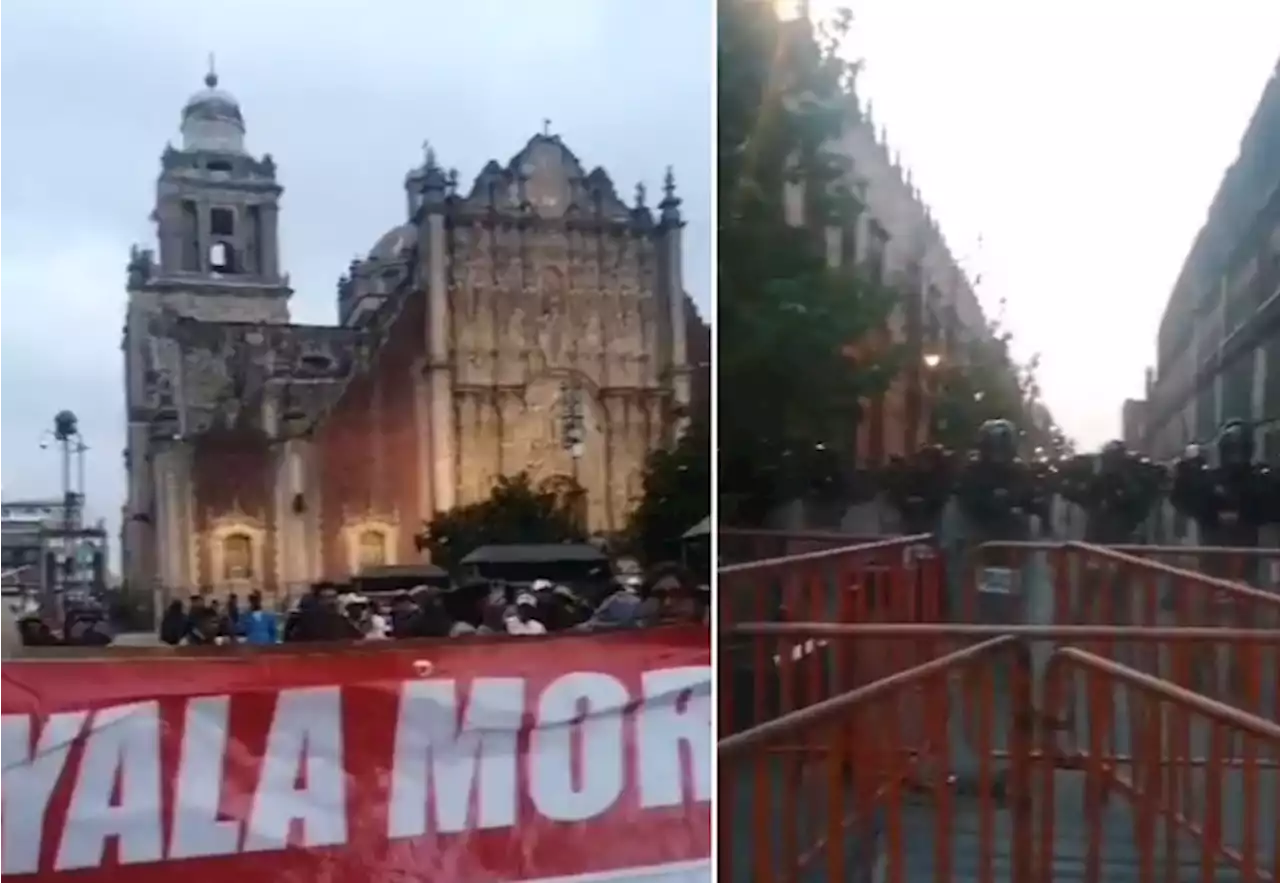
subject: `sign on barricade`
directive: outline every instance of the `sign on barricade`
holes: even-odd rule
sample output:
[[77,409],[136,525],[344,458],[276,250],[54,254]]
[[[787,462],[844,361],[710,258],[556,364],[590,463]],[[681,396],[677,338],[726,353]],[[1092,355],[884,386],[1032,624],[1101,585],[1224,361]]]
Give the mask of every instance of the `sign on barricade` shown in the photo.
[[1015,593],[1017,581],[1017,574],[1011,568],[1001,567],[985,567],[981,569],[978,586],[979,593],[998,595],[1010,595]]
[[601,635],[491,641],[473,639],[389,647],[375,652],[11,662],[3,668],[3,873],[35,880],[156,881],[267,883],[368,880],[527,881],[579,877],[690,883],[709,880],[712,730],[709,632],[682,627]]

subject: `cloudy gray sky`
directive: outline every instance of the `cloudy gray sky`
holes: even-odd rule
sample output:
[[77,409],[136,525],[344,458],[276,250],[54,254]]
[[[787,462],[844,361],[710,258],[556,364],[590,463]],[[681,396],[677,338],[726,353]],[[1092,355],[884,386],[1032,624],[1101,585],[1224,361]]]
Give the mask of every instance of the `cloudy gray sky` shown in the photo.
[[57,459],[38,446],[41,433],[61,407],[77,412],[89,446],[89,513],[117,523],[124,491],[121,329],[125,309],[124,270],[130,243],[151,243],[154,232],[148,220],[162,147],[177,136],[180,108],[201,85],[208,52],[215,51],[221,82],[243,104],[250,151],[273,153],[284,185],[281,256],[295,286],[294,317],[307,323],[335,320],[335,281],[348,262],[404,217],[403,175],[421,159],[424,138],[466,178],[492,157],[505,163],[542,125],[544,117],[588,166],[604,165],[624,195],[642,178],[657,193],[666,164],[674,165],[687,216],[686,284],[706,316],[711,286],[712,3],[708,0],[471,0],[467,2],[224,0],[216,4],[177,4],[163,0],[115,0],[105,3],[5,3],[0,24],[0,103],[3,129],[0,264],[0,434],[5,497],[58,493]]
[[1204,0],[1168,3],[1104,0],[964,0],[812,0],[818,14],[840,4],[854,7],[855,25],[847,50],[866,63],[859,90],[874,102],[875,111],[967,269],[984,279],[978,295],[991,312],[1006,299],[1006,320],[1019,356],[1042,353],[1040,379],[1046,401],[1068,433],[1090,449],[1119,434],[1122,399],[1143,396],[1143,369],[1153,362],[1157,327],[1170,290],[1280,54],[1280,2],[1273,0]]

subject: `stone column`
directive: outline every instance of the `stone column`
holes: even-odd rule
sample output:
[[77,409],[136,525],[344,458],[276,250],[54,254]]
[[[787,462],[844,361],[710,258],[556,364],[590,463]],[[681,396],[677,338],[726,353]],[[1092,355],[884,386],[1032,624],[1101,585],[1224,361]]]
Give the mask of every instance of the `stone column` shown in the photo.
[[432,491],[433,462],[432,453],[431,388],[427,357],[414,360],[410,367],[413,395],[418,507],[417,514],[419,523],[425,524],[431,521],[435,513]]
[[192,568],[192,553],[193,539],[191,527],[192,492],[190,470],[191,460],[189,448],[181,442],[169,442],[159,447],[153,459],[155,495],[156,500],[155,523],[158,577],[163,590],[169,597],[180,596],[195,589],[195,573]]
[[306,559],[307,563],[306,579],[309,583],[319,581],[325,573],[325,546],[328,541],[325,532],[327,526],[323,518],[323,488],[324,450],[316,443],[306,442],[302,470],[306,489],[305,498],[306,512],[304,521],[307,539]]
[[687,352],[686,306],[682,272],[682,223],[678,217],[663,216],[661,245],[663,256],[661,267],[663,278],[661,283],[668,313],[669,355],[668,369],[670,373],[674,405],[680,415],[674,427],[674,438],[680,437],[687,429],[690,421],[691,381]]
[[[315,502],[309,499],[306,477],[306,466],[309,443],[303,439],[288,439],[278,446],[275,467],[274,509],[276,522],[272,526],[276,548],[276,572],[277,594],[296,593],[299,587],[310,580],[309,530],[308,515]],[[295,501],[300,498],[304,504],[303,511],[295,511]]]
[[260,272],[264,278],[273,282],[279,280],[280,276],[278,257],[278,225],[279,211],[278,206],[273,202],[260,205],[260,215],[262,222],[258,246],[260,251]]
[[[156,575],[153,567],[149,568],[144,548],[153,535],[155,527],[154,495],[151,456],[148,447],[150,426],[144,421],[131,421],[128,428],[127,465],[128,495],[125,513],[124,533],[129,546],[128,567],[124,576],[132,592],[152,588]],[[152,519],[154,523],[148,524],[146,518]]]
[[[199,199],[197,203],[197,235],[198,265],[202,275],[211,273],[210,248],[212,242],[211,225],[211,202],[207,199]],[[241,255],[237,255],[237,260],[242,259]]]
[[456,433],[449,345],[449,318],[444,220],[442,212],[432,211],[427,215],[424,232],[427,248],[427,318],[428,368],[430,376],[430,417],[434,511],[445,511],[455,506],[457,485],[456,454]]
[[172,198],[163,198],[158,201],[156,209],[159,245],[159,259],[160,271],[168,276],[182,269],[183,249],[182,220],[181,202]]
[[196,529],[196,515],[198,502],[196,496],[193,469],[195,454],[194,446],[189,443],[184,443],[179,450],[176,462],[177,480],[177,496],[180,508],[180,517],[179,528],[182,547],[186,553],[184,570],[182,577],[194,586],[200,578],[198,537]]

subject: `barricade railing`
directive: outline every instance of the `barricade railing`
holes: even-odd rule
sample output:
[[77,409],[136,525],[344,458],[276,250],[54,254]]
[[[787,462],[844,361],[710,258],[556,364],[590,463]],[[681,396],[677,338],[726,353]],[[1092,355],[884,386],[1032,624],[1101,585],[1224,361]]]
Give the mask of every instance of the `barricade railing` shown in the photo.
[[862,535],[828,531],[754,529],[721,527],[717,532],[717,554],[723,565],[736,565],[880,541],[887,538],[882,535]]
[[941,559],[931,545],[932,535],[923,534],[852,543],[815,551],[719,567],[717,583],[720,623],[785,619],[802,621],[825,620],[860,622],[873,615],[881,621],[929,621],[937,617],[941,586]]
[[[1204,627],[1280,629],[1280,595],[1097,546],[1080,543],[1010,542],[984,544],[949,574],[947,558],[931,544],[929,535],[918,535],[720,568],[717,594],[721,629],[747,622],[820,622],[845,624],[958,622],[985,625]],[[844,643],[828,648],[823,637],[812,637],[793,645],[765,647],[730,631],[723,634],[719,675],[721,696],[752,695],[769,699],[724,710],[727,733],[866,683],[885,670],[898,671],[925,660],[900,643],[879,656],[852,652]],[[1220,696],[1225,691],[1235,705],[1272,715],[1274,689],[1263,683],[1261,696],[1256,693],[1256,652],[1248,645],[1202,646],[1189,648],[1184,681],[1169,658],[1156,674]],[[983,570],[990,559],[997,560],[1005,578],[993,585]],[[1118,661],[1135,664],[1133,657],[1120,655]],[[1027,566],[1031,556],[1038,556],[1039,566]]]
[[[1201,881],[1216,881],[1232,871],[1247,881],[1280,880],[1280,774],[1274,763],[1280,756],[1280,725],[1078,648],[1062,648],[1051,657],[1046,678],[1051,709],[1061,712],[1082,685],[1089,716],[1087,745],[1073,750],[1084,772],[1085,880],[1105,880],[1104,853],[1109,841],[1107,826],[1116,820],[1106,811],[1112,793],[1128,801],[1133,811],[1130,835],[1136,848],[1139,880],[1182,880],[1195,871]],[[1052,881],[1062,777],[1056,772],[1064,759],[1058,745],[1051,743],[1035,759],[1035,798],[1042,806],[1037,851],[1038,879]],[[1129,741],[1128,759],[1121,759],[1107,747],[1118,741]]]
[[[911,806],[925,800],[937,807],[932,819],[941,827],[931,858],[936,864],[937,880],[955,880],[949,830],[956,820],[949,727],[953,704],[949,681],[958,674],[975,683],[991,675],[994,660],[1007,663],[1013,672],[1014,708],[1030,708],[1030,657],[1018,639],[1002,637],[954,652],[723,739],[719,742],[719,814],[721,879],[769,882],[818,877],[832,881],[871,879],[903,880],[920,820]],[[976,795],[978,823],[985,841],[994,840],[998,812],[1009,795],[1018,795],[1012,816],[1013,880],[1027,881],[1033,866],[1033,819],[1029,805],[1031,744],[1030,715],[1016,714],[997,721],[993,704],[974,706],[980,743],[993,744],[997,740],[1012,746],[1010,762],[998,763],[991,752],[983,752],[966,789]],[[902,746],[914,743],[926,750],[905,752]],[[979,879],[991,880],[989,866]]]
[[1144,558],[1161,561],[1183,569],[1200,571],[1210,575],[1250,584],[1255,587],[1275,592],[1280,591],[1280,548],[1265,547],[1164,546],[1133,544],[1106,546],[1116,551]]
[[[1048,883],[1083,867],[1085,881],[1216,879],[1218,870],[1233,869],[1245,880],[1277,880],[1280,726],[1078,648],[1059,648],[1046,657],[1021,633],[981,641],[720,740],[721,879],[761,881],[815,879],[1029,881]],[[1054,713],[1066,717],[1069,703],[1084,702],[1078,733],[1064,733],[1035,711],[1037,694],[1047,694]],[[844,628],[861,642],[893,626]],[[1181,637],[1166,629],[1165,642],[1208,640],[1207,632]],[[1100,630],[1076,629],[1076,636],[1098,638]],[[771,630],[797,630],[797,626],[773,624]],[[1143,629],[1126,629],[1135,641]],[[1247,638],[1275,641],[1259,633]]]
[[[929,534],[888,539],[719,568],[716,595],[720,628],[740,622],[821,621],[854,624],[872,622],[936,622],[941,616],[944,585],[943,559],[930,544]],[[719,667],[720,692],[733,692],[742,677],[750,678],[758,692],[766,692],[771,681],[786,685],[793,683],[793,669],[815,684],[826,684],[814,690],[829,695],[852,685],[840,678],[826,682],[832,672],[818,660],[819,641],[788,648],[786,659],[774,659],[771,653],[758,654],[752,645],[735,646],[732,640],[722,650],[722,657],[733,662]],[[781,708],[795,708],[793,698],[783,697]]]
[[[1003,595],[1004,621],[1071,624],[1174,626],[1280,627],[1280,595],[1197,571],[1181,569],[1166,562],[1113,548],[1079,542],[991,542],[975,548],[957,605],[959,622],[978,622],[996,595]],[[1042,582],[1031,578],[1041,571],[1028,565],[1043,559],[1047,573]]]
[[[962,648],[1000,636],[1015,636],[1029,644],[1039,670],[1054,650],[1068,645],[1081,648],[1184,688],[1205,693],[1261,718],[1280,721],[1280,630],[1078,625],[881,624],[745,623],[720,630],[718,713],[723,737],[911,668]],[[1042,724],[1083,740],[1074,706],[1062,719],[1043,709],[1038,715]],[[760,676],[759,660],[772,660],[771,670]],[[797,659],[796,649],[811,646],[820,648]],[[967,705],[979,700],[960,684]]]

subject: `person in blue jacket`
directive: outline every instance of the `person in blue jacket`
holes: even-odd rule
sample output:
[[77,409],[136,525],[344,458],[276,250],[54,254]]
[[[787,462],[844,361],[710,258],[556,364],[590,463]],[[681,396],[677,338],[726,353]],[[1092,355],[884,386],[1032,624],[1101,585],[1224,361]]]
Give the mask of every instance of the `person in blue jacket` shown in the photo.
[[262,609],[262,595],[256,591],[250,594],[248,601],[249,609],[238,616],[237,631],[244,642],[253,645],[270,645],[278,642],[278,627],[276,613]]

